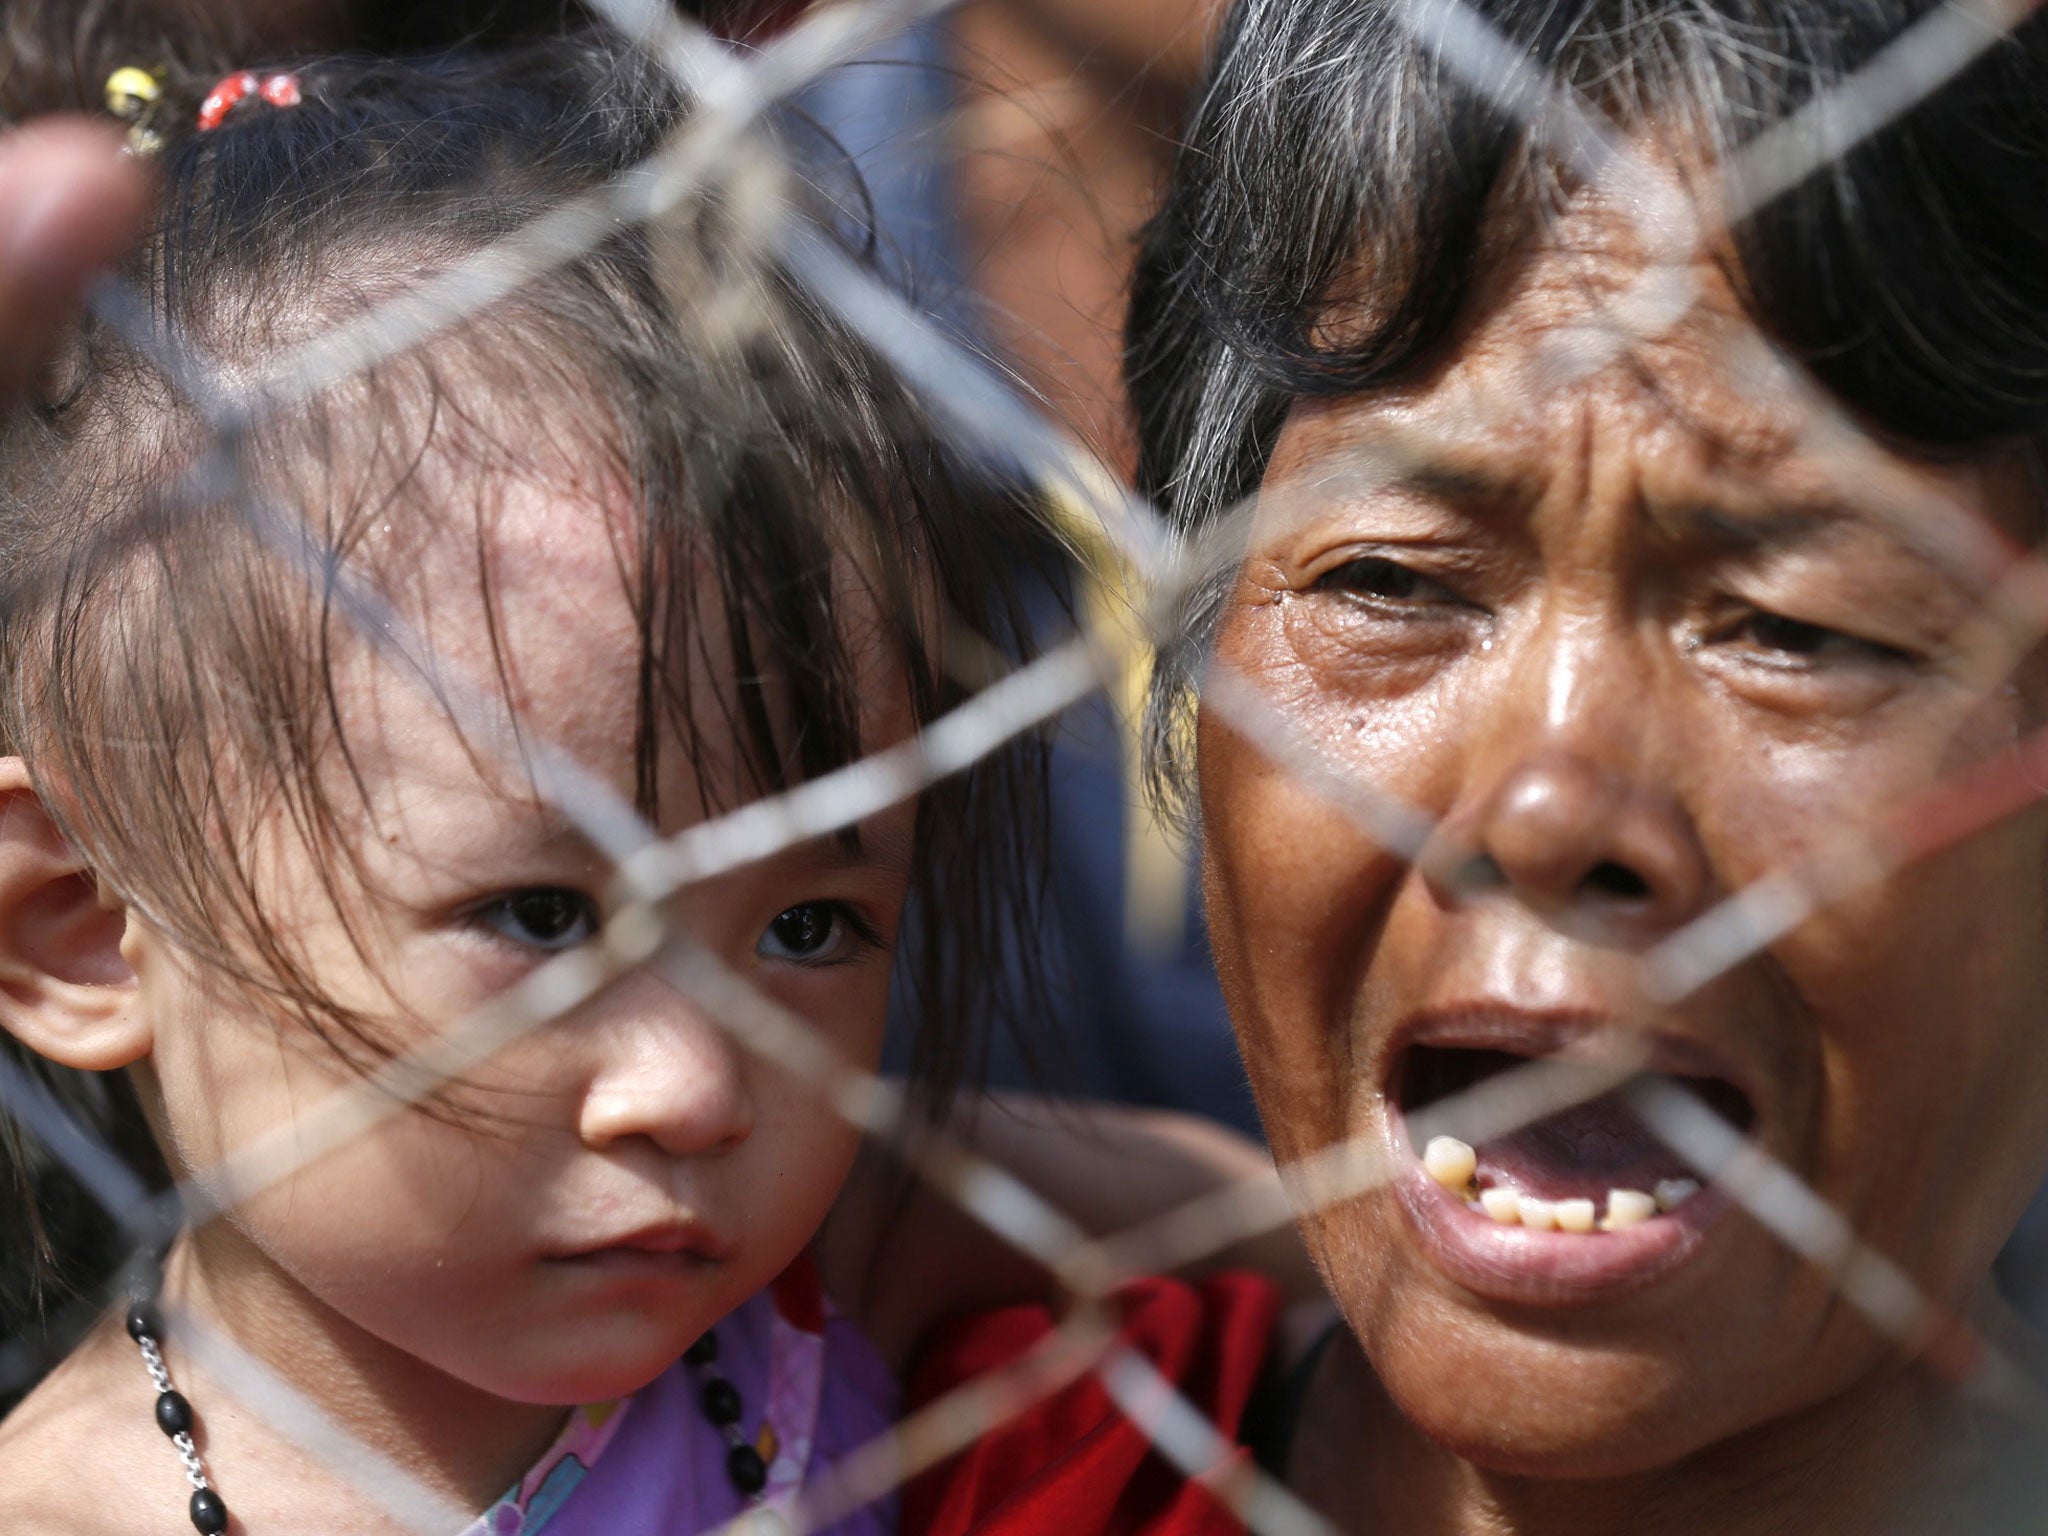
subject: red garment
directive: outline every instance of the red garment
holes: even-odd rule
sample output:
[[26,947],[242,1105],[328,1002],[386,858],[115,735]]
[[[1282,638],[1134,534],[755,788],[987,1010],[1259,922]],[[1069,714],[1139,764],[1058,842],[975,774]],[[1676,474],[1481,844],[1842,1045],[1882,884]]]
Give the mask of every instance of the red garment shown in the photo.
[[[900,1527],[905,1536],[1230,1536],[1244,1528],[1208,1489],[1190,1481],[1154,1451],[1147,1436],[1124,1416],[1091,1373],[1009,1421],[907,1486]],[[1120,1335],[1233,1441],[1243,1436],[1245,1411],[1269,1357],[1280,1306],[1276,1289],[1259,1277],[1240,1273],[1215,1276],[1197,1288],[1172,1279],[1134,1281],[1119,1296],[1124,1314]],[[909,1388],[912,1408],[1024,1354],[1055,1326],[1044,1306],[1026,1306],[967,1317],[941,1329],[919,1360]]]

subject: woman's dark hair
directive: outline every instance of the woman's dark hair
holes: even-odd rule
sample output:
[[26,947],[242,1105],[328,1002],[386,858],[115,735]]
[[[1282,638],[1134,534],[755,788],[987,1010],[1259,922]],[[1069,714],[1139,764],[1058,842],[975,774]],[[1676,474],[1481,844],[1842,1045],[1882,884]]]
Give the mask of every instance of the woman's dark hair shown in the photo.
[[[1432,7],[1385,0],[1236,0],[1165,197],[1144,239],[1127,331],[1126,374],[1140,430],[1140,485],[1185,533],[1196,534],[1257,488],[1291,402],[1374,390],[1411,377],[1455,345],[1482,279],[1494,221],[1542,215],[1564,172],[1539,141],[1555,114],[1541,108],[1534,132],[1462,79],[1409,29],[1433,26]],[[1762,329],[1873,429],[1936,453],[1966,453],[2042,435],[2048,419],[2048,18],[2037,13],[1917,107],[1739,221],[1730,252],[1737,288]],[[1463,0],[1539,76],[1573,88],[1627,140],[1650,143],[1680,167],[1709,170],[1753,136],[1859,71],[1939,0]],[[1229,573],[1190,591],[1155,675],[1150,745],[1155,787],[1185,809],[1192,694]]]
[[[356,636],[343,582],[362,579],[408,622],[432,609],[412,553],[444,530],[472,544],[496,644],[488,529],[503,481],[532,473],[633,509],[614,554],[638,627],[637,802],[654,816],[664,749],[728,761],[738,741],[747,794],[773,792],[864,756],[862,659],[880,647],[902,670],[920,724],[966,697],[953,661],[1026,650],[1013,584],[1035,509],[955,474],[920,406],[883,363],[779,270],[742,190],[707,192],[653,233],[631,227],[426,344],[248,425],[232,448],[252,501],[286,509],[312,560],[279,549],[245,500],[179,499],[215,438],[153,362],[107,324],[86,322],[39,402],[13,415],[0,450],[0,737],[22,755],[97,879],[220,974],[361,1064],[381,1059],[380,1021],[336,1004],[268,914],[253,870],[261,828],[287,826],[318,854],[338,912],[358,885],[343,826],[361,807],[334,678]],[[176,128],[161,155],[161,217],[124,277],[146,299],[156,334],[244,377],[639,162],[685,119],[665,76],[637,54],[593,34],[486,52],[302,62],[303,105],[247,104],[211,133]],[[985,978],[1005,971],[1035,825],[1036,750],[993,755],[922,798],[905,944],[915,1035],[912,1076],[940,1104],[997,999]],[[0,1217],[0,1300],[23,1302],[30,1259],[70,1246],[37,1223],[35,1202]],[[137,1103],[121,1077],[78,1081],[38,1068],[104,1135],[133,1142]],[[818,210],[814,233],[859,251],[860,231],[814,178],[792,194]],[[187,125],[214,71],[173,78],[159,121]],[[78,1203],[45,1185],[40,1210],[53,1219]],[[35,1196],[35,1169],[15,1147],[23,1191]]]

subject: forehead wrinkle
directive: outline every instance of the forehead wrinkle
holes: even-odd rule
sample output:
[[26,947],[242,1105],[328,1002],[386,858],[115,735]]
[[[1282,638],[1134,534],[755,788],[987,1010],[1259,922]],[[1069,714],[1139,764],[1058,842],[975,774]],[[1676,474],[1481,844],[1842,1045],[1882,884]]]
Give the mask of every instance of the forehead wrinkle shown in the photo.
[[1469,431],[1472,414],[1460,408],[1454,379],[1444,379],[1452,388],[1441,392],[1439,386],[1397,386],[1365,396],[1334,396],[1299,400],[1290,417],[1289,436],[1294,439],[1285,484],[1267,485],[1263,497],[1302,491],[1348,499],[1394,496],[1466,506],[1504,505],[1531,502],[1541,494],[1543,475],[1530,471],[1531,456],[1504,448],[1503,437],[1518,434],[1516,425],[1501,433],[1475,435]]
[[1647,335],[1624,333],[1599,371],[1547,392],[1526,414],[1539,417],[1560,399],[1619,403],[1646,390],[1673,420],[1690,426],[1732,455],[1764,462],[1798,449],[1813,415],[1812,397],[1793,367],[1777,356],[1740,297],[1734,257],[1725,241],[1695,246],[1680,265],[1667,262],[1646,246],[1636,210],[1617,206],[1593,188],[1578,195],[1554,217],[1536,222],[1537,232],[1496,257],[1475,292],[1473,321],[1464,341],[1442,365],[1440,376],[1528,355],[1532,337],[1584,329],[1611,340],[1626,324],[1630,298],[1645,280],[1661,270],[1686,287],[1690,300],[1680,317]]
[[[1981,594],[1999,578],[2011,556],[1997,540],[2032,541],[2034,524],[2001,513],[2028,501],[2023,492],[1987,496],[1976,466],[1947,466],[1877,440],[1846,464],[1827,447],[1828,397],[1778,352],[1741,300],[1739,273],[1726,250],[1700,249],[1690,262],[1691,306],[1669,329],[1621,348],[1596,371],[1539,394],[1528,388],[1546,334],[1583,324],[1649,268],[1614,210],[1585,205],[1568,210],[1546,233],[1495,257],[1475,290],[1470,318],[1453,345],[1417,375],[1358,395],[1296,400],[1274,462],[1291,484],[1337,491],[1331,457],[1361,460],[1359,501],[1379,492],[1509,517],[1532,511],[1545,492],[1584,476],[1589,430],[1605,440],[1591,450],[1612,491],[1633,501],[1651,541],[1729,560],[1761,560],[1776,552],[1879,548],[1889,564],[1903,554],[1951,591]],[[1941,517],[1951,507],[1971,520],[1951,528]]]
[[[1517,292],[1483,321],[1468,345],[1425,381],[1354,399],[1348,421],[1341,407],[1330,416],[1326,441],[1340,445],[1347,439],[1396,467],[1381,479],[1382,487],[1473,509],[1526,507],[1539,500],[1560,476],[1582,476],[1588,454],[1605,455],[1598,442],[1618,432],[1638,465],[1668,476],[1674,468],[1704,483],[1778,477],[1797,469],[1806,419],[1745,397],[1719,366],[1722,353],[1715,330],[1724,324],[1748,324],[1738,315],[1699,309],[1670,334],[1625,350],[1597,373],[1501,412],[1501,379],[1517,375],[1533,336],[1556,326],[1558,317],[1542,313],[1540,283],[1533,315],[1529,291]],[[1838,513],[1808,488],[1787,487],[1775,499],[1801,504],[1777,536],[1791,538],[1797,521]],[[1719,510],[1720,492],[1661,498]],[[1382,436],[1394,436],[1397,451],[1388,451]],[[1402,438],[1422,445],[1408,451]]]
[[[1846,539],[1860,532],[1884,533],[1884,526],[1809,475],[1775,486],[1765,483],[1775,467],[1782,482],[1792,465],[1737,467],[1678,423],[1662,418],[1643,423],[1639,411],[1619,402],[1607,413],[1581,397],[1568,418],[1543,425],[1525,420],[1494,432],[1464,436],[1454,430],[1430,430],[1426,455],[1411,455],[1384,469],[1389,455],[1368,446],[1358,451],[1370,466],[1359,473],[1361,497],[1406,498],[1449,506],[1466,515],[1516,517],[1534,510],[1562,474],[1583,482],[1588,456],[1600,457],[1599,423],[1603,414],[1633,440],[1638,478],[1648,482],[1635,499],[1652,536],[1664,543],[1735,555]],[[1387,424],[1377,411],[1367,420],[1334,413],[1312,430],[1321,441],[1312,453],[1344,455],[1347,442],[1372,443]],[[1309,481],[1319,490],[1343,492],[1346,475],[1341,470],[1312,473]],[[1668,454],[1656,439],[1677,432],[1686,438],[1680,453]],[[1429,411],[1435,401],[1394,407],[1405,418]]]

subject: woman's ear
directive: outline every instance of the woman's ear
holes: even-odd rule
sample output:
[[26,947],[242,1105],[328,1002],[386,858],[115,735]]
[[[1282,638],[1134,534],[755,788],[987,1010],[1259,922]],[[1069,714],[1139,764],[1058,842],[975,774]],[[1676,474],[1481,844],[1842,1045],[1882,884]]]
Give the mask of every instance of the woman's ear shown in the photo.
[[91,1072],[124,1067],[148,1055],[153,1039],[138,1003],[136,976],[120,950],[126,919],[122,906],[106,904],[89,870],[49,815],[20,757],[0,757],[0,1025],[36,1054],[61,1065]]

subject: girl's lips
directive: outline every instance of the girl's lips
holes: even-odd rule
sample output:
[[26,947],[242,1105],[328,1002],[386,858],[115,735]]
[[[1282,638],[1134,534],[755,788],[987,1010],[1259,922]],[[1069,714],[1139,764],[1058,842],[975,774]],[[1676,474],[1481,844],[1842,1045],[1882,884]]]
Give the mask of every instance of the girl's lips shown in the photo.
[[1704,1250],[1710,1231],[1731,1208],[1725,1193],[1708,1185],[1675,1210],[1639,1224],[1607,1232],[1573,1233],[1499,1224],[1432,1179],[1398,1133],[1395,1155],[1407,1164],[1393,1182],[1397,1199],[1432,1262],[1458,1284],[1493,1301],[1534,1306],[1572,1306],[1611,1300],[1661,1281],[1694,1259]]
[[624,1232],[602,1236],[591,1242],[559,1247],[543,1256],[551,1263],[651,1272],[681,1272],[732,1257],[732,1243],[699,1222],[662,1220]]
[[710,1256],[691,1249],[654,1249],[627,1245],[596,1249],[553,1260],[556,1265],[602,1277],[623,1280],[670,1280],[695,1276],[719,1262]]

